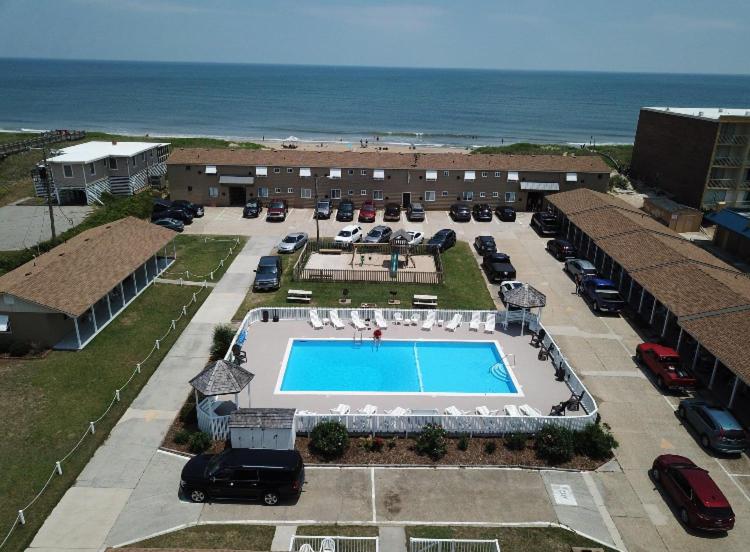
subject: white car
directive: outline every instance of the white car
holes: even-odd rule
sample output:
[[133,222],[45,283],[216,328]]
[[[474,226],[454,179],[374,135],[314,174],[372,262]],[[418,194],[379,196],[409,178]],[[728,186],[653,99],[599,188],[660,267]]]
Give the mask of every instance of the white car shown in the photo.
[[505,281],[500,284],[500,288],[498,294],[501,299],[505,304],[505,294],[510,291],[517,288],[521,287],[525,284],[519,281],[513,280],[508,280],[510,281]]
[[408,244],[414,246],[412,245],[417,245],[421,244],[424,240],[424,233],[417,231],[407,231],[408,237],[409,235],[409,240]]
[[334,240],[336,244],[346,245],[361,241],[363,236],[363,233],[361,227],[354,225],[347,225],[337,234]]

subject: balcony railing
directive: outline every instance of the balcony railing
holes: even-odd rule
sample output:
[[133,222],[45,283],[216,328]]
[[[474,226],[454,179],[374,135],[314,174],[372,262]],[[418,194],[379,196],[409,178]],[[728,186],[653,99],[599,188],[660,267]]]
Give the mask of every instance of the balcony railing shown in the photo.
[[742,166],[743,162],[741,158],[731,157],[716,157],[714,160],[714,166],[733,167],[738,167]]
[[720,135],[718,139],[718,145],[736,145],[740,146],[745,145],[748,141],[748,135]]
[[707,187],[711,189],[728,189],[733,188],[735,184],[735,180],[730,178],[712,178],[708,180]]

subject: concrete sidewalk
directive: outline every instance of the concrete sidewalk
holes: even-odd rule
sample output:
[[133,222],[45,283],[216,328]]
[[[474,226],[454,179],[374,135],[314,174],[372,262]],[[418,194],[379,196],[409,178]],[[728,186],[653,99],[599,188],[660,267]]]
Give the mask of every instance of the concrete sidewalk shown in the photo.
[[[143,513],[136,522],[147,532],[148,523],[157,519],[168,521],[182,519],[184,512],[197,518],[200,508],[194,505],[178,503],[175,511],[151,510],[146,507],[151,497],[158,492],[163,480],[176,472],[179,479],[179,467],[168,461],[173,459],[157,453],[158,447],[189,392],[188,381],[204,367],[210,350],[213,329],[216,324],[228,322],[244,299],[253,279],[253,270],[260,256],[267,253],[276,241],[269,238],[251,238],[239,253],[133,403],[118,422],[110,435],[83,470],[75,484],[63,497],[32,541],[29,550],[98,550],[104,547],[107,536],[127,507],[134,507]],[[174,497],[176,487],[172,486],[170,492]]]

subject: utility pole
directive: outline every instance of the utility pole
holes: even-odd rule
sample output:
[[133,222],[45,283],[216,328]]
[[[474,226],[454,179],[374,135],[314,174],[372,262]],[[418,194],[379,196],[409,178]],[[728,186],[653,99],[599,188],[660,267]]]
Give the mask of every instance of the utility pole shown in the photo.
[[39,171],[39,176],[46,188],[48,211],[49,210],[51,234],[52,240],[56,240],[56,233],[54,217],[50,182],[47,164],[47,150],[46,143],[43,147],[43,164]]
[[316,243],[319,250],[320,246],[319,218],[317,213],[318,193],[318,176],[315,176],[314,182],[315,192],[315,199],[314,214],[316,225]]

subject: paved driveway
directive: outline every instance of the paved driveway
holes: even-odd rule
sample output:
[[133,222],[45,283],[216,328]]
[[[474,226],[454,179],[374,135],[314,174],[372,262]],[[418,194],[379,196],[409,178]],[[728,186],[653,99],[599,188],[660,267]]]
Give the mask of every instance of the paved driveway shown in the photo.
[[[48,206],[31,206],[9,205],[0,207],[0,251],[18,250],[33,246],[40,242],[51,238],[51,233]],[[93,209],[87,206],[53,206],[56,230],[58,234],[82,222]]]

